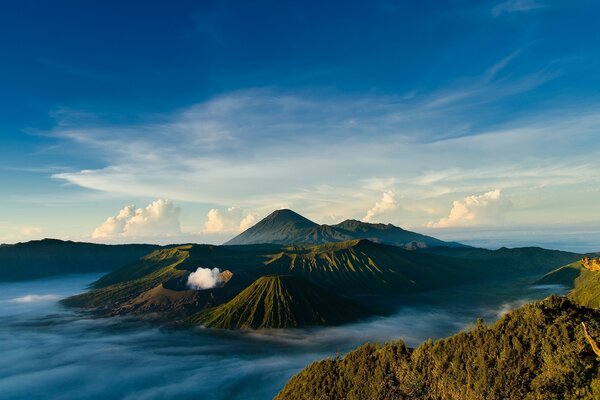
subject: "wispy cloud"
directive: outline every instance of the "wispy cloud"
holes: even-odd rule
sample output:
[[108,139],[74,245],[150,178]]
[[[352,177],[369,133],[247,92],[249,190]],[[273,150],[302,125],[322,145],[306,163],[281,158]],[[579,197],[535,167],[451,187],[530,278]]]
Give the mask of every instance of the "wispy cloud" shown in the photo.
[[495,17],[506,13],[519,12],[525,12],[530,11],[544,7],[544,6],[541,2],[534,0],[509,0],[501,3],[497,5],[492,9],[492,13]]
[[[225,94],[167,116],[154,116],[151,122],[127,125],[104,124],[87,115],[58,114],[57,128],[51,133],[65,145],[85,150],[105,166],[53,174],[54,178],[85,188],[126,196],[172,199],[204,204],[213,210],[203,232],[235,232],[247,215],[259,216],[281,206],[298,208],[313,218],[328,220],[332,216],[373,219],[364,210],[379,210],[372,200],[387,191],[403,198],[403,206],[385,211],[391,222],[425,225],[435,216],[446,217],[448,202],[477,193],[485,193],[491,187],[502,187],[523,204],[535,206],[528,192],[567,185],[597,185],[600,147],[596,139],[600,123],[600,108],[592,104],[585,108],[541,109],[515,119],[508,118],[501,126],[486,119],[488,106],[501,107],[502,101],[532,90],[552,78],[552,74],[534,74],[514,80],[495,78],[523,50],[517,50],[490,67],[479,77],[455,87],[409,96],[353,96],[306,92],[294,95],[269,89],[246,90]],[[230,219],[228,208],[234,206],[246,211]]]

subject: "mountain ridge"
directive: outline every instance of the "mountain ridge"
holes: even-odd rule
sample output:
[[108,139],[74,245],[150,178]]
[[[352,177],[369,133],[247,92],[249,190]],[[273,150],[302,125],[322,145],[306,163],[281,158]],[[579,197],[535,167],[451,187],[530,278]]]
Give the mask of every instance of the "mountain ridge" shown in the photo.
[[469,247],[455,242],[446,242],[429,236],[406,230],[391,224],[373,223],[364,222],[353,219],[348,219],[334,225],[318,224],[289,209],[281,209],[273,212],[253,226],[225,243],[223,245],[274,244],[322,244],[332,242],[341,242],[356,239],[368,239],[375,242],[393,245],[412,249],[417,248],[441,246],[456,247]]

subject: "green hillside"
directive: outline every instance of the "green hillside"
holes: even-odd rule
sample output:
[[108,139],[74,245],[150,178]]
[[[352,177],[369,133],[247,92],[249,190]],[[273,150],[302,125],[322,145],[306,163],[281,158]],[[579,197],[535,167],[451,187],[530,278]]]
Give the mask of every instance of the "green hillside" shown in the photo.
[[291,379],[277,396],[276,400],[343,399],[350,400],[409,399],[413,400],[496,399],[518,400],[525,399],[600,399],[600,361],[585,336],[581,323],[585,323],[592,339],[600,342],[600,311],[580,306],[563,297],[553,296],[541,302],[533,303],[511,312],[492,325],[479,323],[469,330],[442,340],[425,342],[416,349],[409,348],[400,342],[383,345],[366,344],[342,358],[328,359],[311,364]]
[[398,247],[380,244],[365,240],[352,240],[350,241],[305,247],[288,247],[270,257],[260,269],[261,274],[288,274],[305,278],[325,287],[347,294],[395,294],[415,292],[476,279],[480,264],[451,258],[412,252]]
[[70,298],[63,302],[67,305],[108,310],[113,309],[132,310],[127,304],[143,293],[160,285],[166,285],[177,290],[185,290],[185,278],[199,267],[232,271],[235,277],[228,286],[231,291],[235,286],[240,291],[262,275],[290,275],[304,278],[320,286],[341,294],[352,295],[366,294],[383,295],[409,293],[462,282],[477,279],[480,266],[472,262],[413,252],[398,247],[376,244],[364,239],[345,242],[311,246],[287,246],[265,245],[233,246],[187,245],[155,251],[135,262],[104,276],[92,285],[93,290]]
[[234,329],[287,328],[314,325],[334,325],[364,317],[366,313],[361,307],[349,300],[331,293],[306,280],[297,277],[269,275],[258,279],[229,302],[210,310],[201,312],[190,319],[191,323],[203,325],[207,327],[226,329]]
[[0,246],[0,281],[12,281],[33,279],[63,274],[102,272],[115,270],[128,264],[161,247],[156,245],[133,244],[121,245],[106,245],[57,240],[53,239],[46,239]]
[[550,284],[563,285],[572,288],[574,287],[576,278],[580,275],[582,268],[580,260],[576,262],[563,266],[544,275],[541,279],[536,282],[538,284]]
[[479,248],[463,248],[436,247],[418,251],[424,253],[437,255],[481,262],[485,263],[490,271],[497,275],[518,273],[538,275],[547,273],[562,266],[581,260],[582,254],[541,248],[537,247],[509,248],[503,247],[496,250],[491,250]]
[[591,271],[582,267],[580,275],[576,278],[574,288],[569,294],[569,297],[578,303],[587,307],[600,308],[600,271]]

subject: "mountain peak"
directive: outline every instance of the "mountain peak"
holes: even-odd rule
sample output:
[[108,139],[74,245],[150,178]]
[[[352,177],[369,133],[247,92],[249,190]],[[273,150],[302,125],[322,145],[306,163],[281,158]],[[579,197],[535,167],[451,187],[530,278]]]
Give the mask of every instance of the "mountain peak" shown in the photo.
[[310,223],[312,225],[316,225],[315,223],[309,220],[301,215],[290,209],[280,209],[274,211],[263,220],[275,221],[296,222]]

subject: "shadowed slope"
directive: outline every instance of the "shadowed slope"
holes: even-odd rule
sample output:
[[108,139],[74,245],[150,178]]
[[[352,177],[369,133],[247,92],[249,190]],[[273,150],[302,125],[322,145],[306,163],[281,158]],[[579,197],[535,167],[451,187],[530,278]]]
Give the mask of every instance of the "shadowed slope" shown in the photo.
[[264,276],[258,279],[229,302],[208,311],[203,312],[191,318],[192,324],[200,324],[208,327],[228,329],[290,328],[312,325],[333,325],[360,318],[366,315],[363,309],[351,301],[333,294],[301,278],[289,276]]
[[348,220],[336,225],[319,225],[290,210],[277,210],[244,232],[227,242],[226,245],[239,245],[269,243],[278,244],[323,244],[333,242],[340,242],[359,239],[367,239],[375,242],[404,247],[409,249],[437,246],[466,246],[452,242],[445,242],[435,238],[413,232],[408,231],[390,224],[377,224],[367,223],[355,220]]

